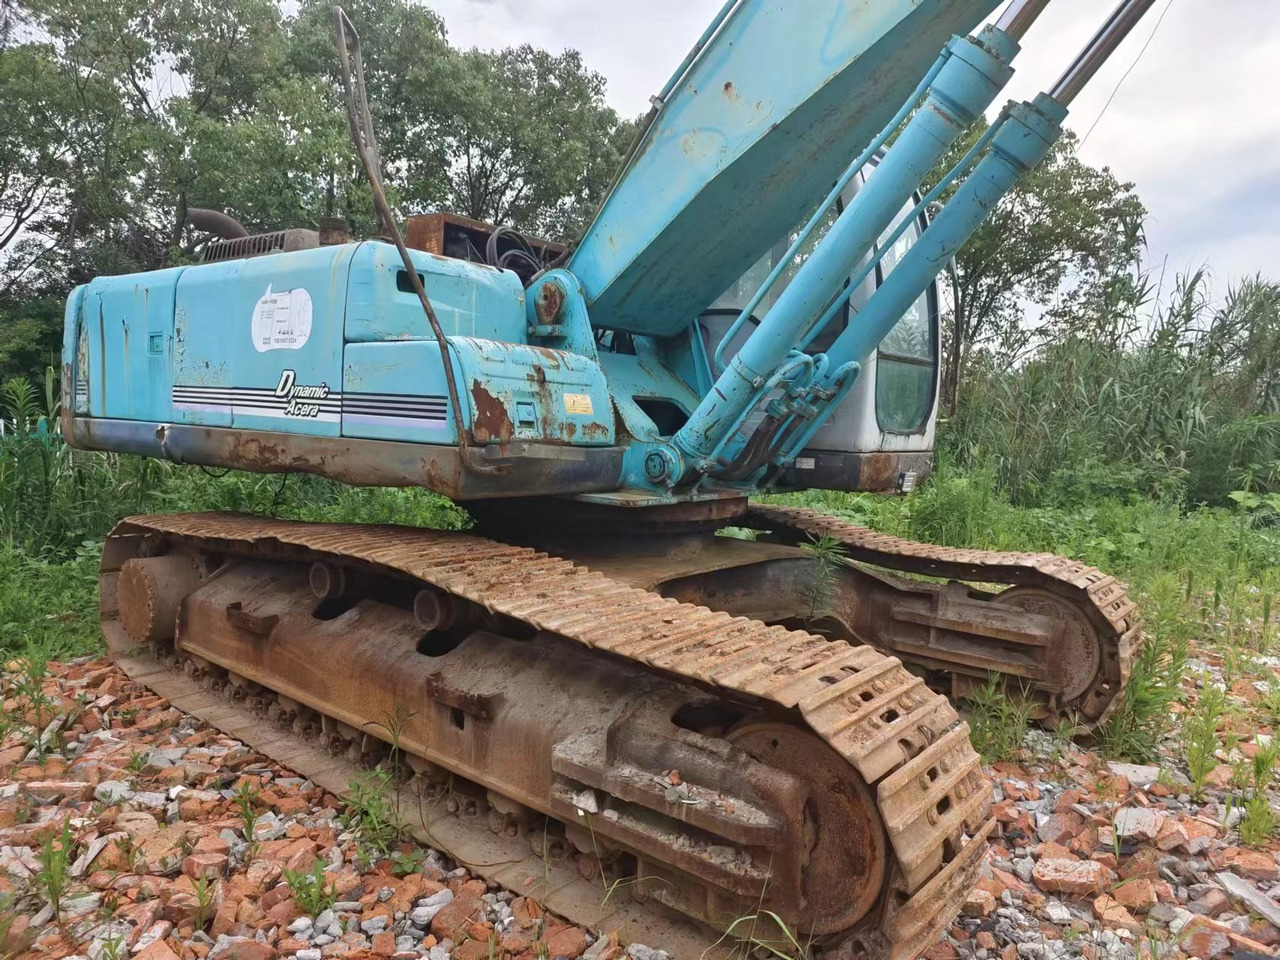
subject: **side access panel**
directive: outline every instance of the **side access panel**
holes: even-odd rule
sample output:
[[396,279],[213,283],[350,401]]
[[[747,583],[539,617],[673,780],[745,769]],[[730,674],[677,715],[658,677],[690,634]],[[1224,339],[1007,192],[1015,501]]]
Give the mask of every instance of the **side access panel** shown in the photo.
[[89,284],[81,296],[79,346],[83,347],[86,395],[81,393],[76,409],[93,417],[133,420],[167,420],[171,416],[170,376],[173,341],[175,290],[186,268],[181,267],[137,275],[97,278]]
[[[526,327],[525,291],[515,273],[472,262],[411,250],[411,256],[445,335],[477,337],[512,342],[524,342]],[[360,244],[352,259],[346,309],[345,336],[348,342],[435,340],[397,249],[391,244],[371,241]]]
[[[502,444],[519,441],[585,446],[606,446],[615,442],[613,410],[603,372],[595,361],[567,352],[474,338],[448,338],[455,379],[463,403],[463,422],[481,444]],[[346,346],[343,380],[342,433],[348,437],[456,445],[458,441],[449,404],[439,349],[434,340],[387,343],[351,343]]]
[[343,332],[349,265],[356,245],[342,245],[206,265],[188,270],[178,283],[173,378],[173,419],[175,423],[330,436],[340,435]]

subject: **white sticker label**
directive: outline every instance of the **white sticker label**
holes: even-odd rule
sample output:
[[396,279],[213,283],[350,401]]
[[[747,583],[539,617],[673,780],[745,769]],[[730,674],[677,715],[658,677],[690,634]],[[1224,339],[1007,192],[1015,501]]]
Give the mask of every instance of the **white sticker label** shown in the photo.
[[565,393],[563,396],[566,412],[570,414],[587,415],[593,415],[593,405],[590,395],[573,393]]
[[265,293],[256,303],[252,319],[252,333],[255,349],[260,353],[278,349],[300,349],[308,340],[312,329],[313,307],[311,298],[305,287],[273,293],[270,284]]
[[798,457],[795,462],[796,469],[807,470],[813,470],[816,466],[815,458],[809,457]]

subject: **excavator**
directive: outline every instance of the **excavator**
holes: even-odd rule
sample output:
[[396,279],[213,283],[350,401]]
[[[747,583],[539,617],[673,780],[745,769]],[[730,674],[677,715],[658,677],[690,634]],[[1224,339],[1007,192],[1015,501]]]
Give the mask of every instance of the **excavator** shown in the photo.
[[[992,23],[1000,0],[728,0],[658,94],[594,220],[570,248],[442,212],[399,219],[386,198],[356,30],[340,7],[333,11],[340,75],[353,142],[380,217],[380,236],[356,239],[343,221],[252,235],[226,213],[193,211],[194,225],[213,234],[196,264],[95,280],[71,292],[65,318],[62,432],[73,447],[265,473],[313,473],[352,485],[422,487],[462,504],[475,522],[467,531],[287,521],[228,513],[141,516],[122,520],[104,545],[100,583],[101,624],[110,650],[155,685],[177,671],[279,723],[261,749],[289,763],[305,742],[372,762],[393,745],[423,795],[487,832],[596,863],[596,907],[621,884],[644,910],[736,936],[748,916],[814,955],[912,960],[949,928],[982,868],[992,831],[991,788],[955,705],[994,676],[1048,719],[1086,730],[1104,722],[1120,701],[1140,631],[1132,601],[1116,579],[1065,557],[942,548],[895,539],[764,495],[809,489],[908,493],[930,473],[937,403],[941,270],[1021,177],[1053,149],[1073,100],[1153,4],[1124,0],[1047,94],[1007,104],[952,170],[926,189],[926,178],[1009,83],[1020,42],[1049,0],[1012,0]],[[434,835],[465,862],[466,831],[440,816]],[[573,918],[588,899],[547,892],[549,906]]]

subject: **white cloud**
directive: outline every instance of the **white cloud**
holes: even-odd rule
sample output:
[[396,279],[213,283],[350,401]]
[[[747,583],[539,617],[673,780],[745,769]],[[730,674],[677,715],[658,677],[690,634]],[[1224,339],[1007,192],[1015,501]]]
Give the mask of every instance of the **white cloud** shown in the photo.
[[[1073,106],[1072,126],[1083,134],[1102,115],[1082,154],[1091,163],[1110,166],[1121,178],[1134,181],[1150,212],[1150,259],[1180,269],[1211,263],[1221,292],[1227,281],[1260,271],[1275,274],[1280,260],[1280,220],[1270,214],[1280,209],[1280,123],[1272,90],[1280,76],[1280,5],[1271,0],[1233,0],[1209,4],[1194,0],[1174,0],[1157,35],[1104,113],[1102,108],[1148,38],[1167,0],[1160,0]],[[609,101],[625,116],[640,114],[722,4],[720,0],[430,0],[444,18],[454,44],[495,48],[527,42],[553,49],[579,48],[587,64],[609,79]],[[1114,8],[1115,0],[1054,0],[1026,38],[1009,94],[1021,100],[1049,87]]]

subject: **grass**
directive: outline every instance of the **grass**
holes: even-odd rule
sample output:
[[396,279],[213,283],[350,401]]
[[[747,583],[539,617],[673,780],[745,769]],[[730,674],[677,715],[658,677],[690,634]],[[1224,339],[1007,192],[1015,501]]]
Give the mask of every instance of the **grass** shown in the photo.
[[1275,836],[1277,828],[1277,819],[1265,794],[1256,792],[1244,804],[1242,817],[1238,825],[1238,831],[1242,842],[1249,846],[1260,847],[1267,843]]
[[1187,719],[1183,727],[1183,750],[1190,780],[1192,796],[1197,799],[1203,799],[1208,776],[1218,764],[1216,755],[1221,746],[1218,736],[1218,730],[1226,705],[1225,693],[1206,677],[1203,691],[1197,700],[1195,710]]
[[987,762],[1016,759],[1022,749],[1034,703],[1027,698],[1009,694],[998,675],[992,674],[985,685],[974,692],[969,701],[969,719],[971,738],[975,748]]
[[258,788],[245,780],[237,787],[232,796],[232,800],[238,808],[244,823],[243,834],[246,840],[252,843],[254,830],[257,821],[258,815],[254,805],[259,795]]
[[801,547],[814,558],[810,580],[803,588],[803,596],[808,609],[809,620],[816,620],[826,611],[836,587],[840,560],[844,554],[844,546],[836,539],[825,534],[808,542]]
[[365,723],[364,727],[384,730],[390,749],[388,763],[392,780],[398,780],[403,771],[404,765],[402,741],[406,725],[416,717],[418,712],[406,710],[403,704],[397,702],[394,712],[388,713],[382,721],[370,721]]
[[346,799],[347,809],[344,818],[346,826],[358,835],[361,844],[366,850],[380,858],[388,858],[394,846],[406,833],[406,826],[399,818],[393,798],[393,779],[388,771],[376,768],[351,781]]
[[1242,787],[1250,792],[1242,807],[1242,817],[1237,827],[1242,842],[1249,846],[1261,847],[1272,839],[1280,825],[1269,801],[1267,793],[1276,780],[1277,761],[1280,757],[1280,741],[1273,740],[1264,746],[1259,746],[1250,761],[1242,766],[1246,782]]
[[1173,727],[1174,721],[1172,710],[1181,695],[1180,685],[1187,661],[1189,628],[1179,581],[1172,574],[1162,573],[1152,578],[1142,599],[1147,623],[1147,639],[1140,651],[1122,703],[1098,734],[1099,746],[1105,755],[1146,763],[1155,758],[1157,749]]
[[217,890],[217,881],[202,875],[195,880],[194,884],[196,899],[196,904],[193,919],[196,930],[203,931],[214,915]]
[[95,649],[100,641],[96,609],[98,545],[83,547],[70,559],[52,560],[33,559],[14,546],[0,542],[0,648],[11,652],[34,646],[45,650],[55,659]]
[[408,851],[396,850],[391,853],[390,861],[393,875],[403,877],[419,872],[426,859],[426,853],[421,847],[415,847]]
[[288,870],[284,870],[284,879],[292,892],[298,905],[306,915],[314,917],[331,907],[336,900],[337,894],[336,888],[326,875],[323,864],[320,860],[316,860],[310,872]]
[[69,819],[63,821],[63,827],[59,836],[49,839],[42,847],[37,856],[39,869],[35,877],[35,885],[45,897],[52,908],[56,919],[60,922],[62,901],[69,887],[70,877],[68,872],[71,857],[74,847]]

